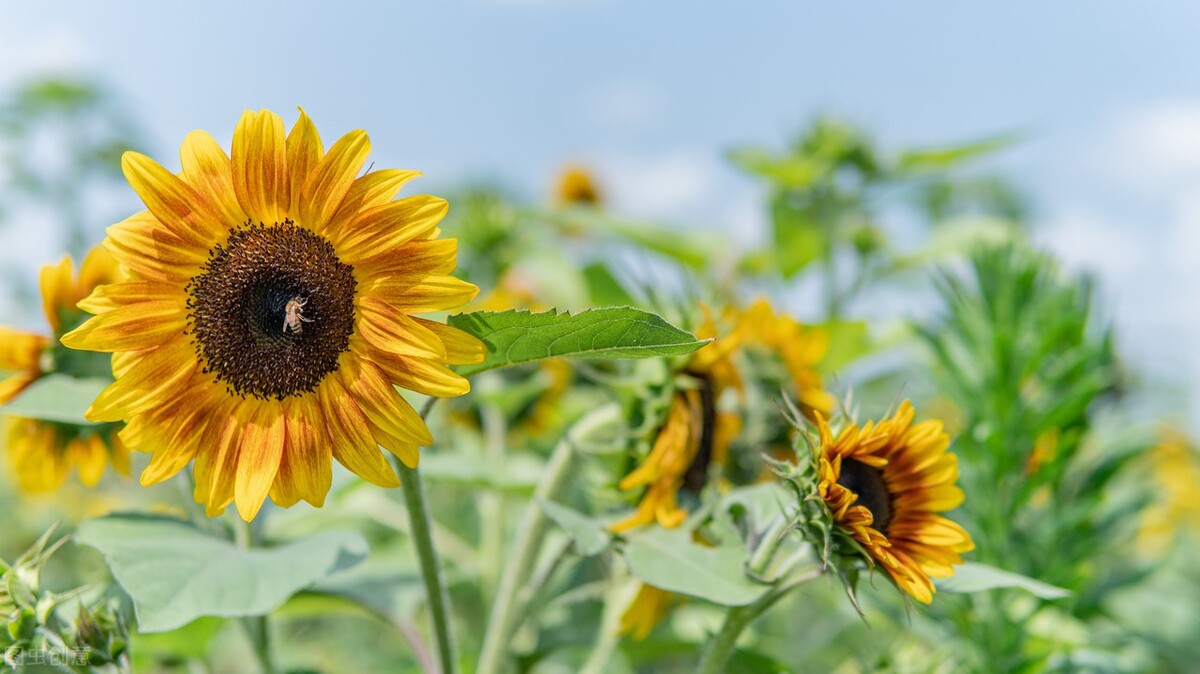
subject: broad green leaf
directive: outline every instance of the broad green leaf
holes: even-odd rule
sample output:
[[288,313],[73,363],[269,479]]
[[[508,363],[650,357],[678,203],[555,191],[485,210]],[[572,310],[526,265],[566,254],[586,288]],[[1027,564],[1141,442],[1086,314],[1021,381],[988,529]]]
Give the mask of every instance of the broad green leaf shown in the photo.
[[818,365],[821,370],[827,372],[835,372],[870,351],[872,346],[867,323],[863,321],[829,321],[814,327],[829,333],[829,349]]
[[77,542],[100,550],[119,585],[132,597],[140,632],[161,632],[177,628],[204,616],[235,617],[264,615],[279,607],[291,596],[336,571],[354,566],[366,557],[369,546],[358,532],[328,532],[269,548],[246,549],[207,534],[189,522],[162,516],[131,514],[116,514],[82,522],[75,535]]
[[574,542],[576,550],[581,556],[589,556],[597,554],[606,548],[611,538],[609,531],[599,522],[567,506],[539,498],[538,504],[546,515],[560,526],[571,538]]
[[738,517],[747,519],[756,531],[760,531],[788,508],[790,503],[794,506],[796,497],[777,480],[733,489],[722,497],[721,509]]
[[334,596],[353,602],[393,621],[398,621],[412,616],[425,599],[424,585],[418,573],[398,572],[394,569],[383,568],[384,564],[374,563],[368,562],[316,581],[305,593]]
[[1042,582],[1016,573],[979,563],[966,562],[955,568],[955,574],[951,577],[934,580],[938,589],[945,592],[964,593],[972,593],[1004,588],[1017,588],[1025,590],[1040,598],[1050,600],[1063,598],[1072,595],[1071,591]]
[[728,606],[747,605],[759,598],[767,588],[749,579],[744,572],[745,552],[739,540],[730,540],[718,547],[707,547],[694,542],[690,531],[683,528],[670,530],[654,527],[629,535],[624,554],[633,575],[647,584],[669,591],[697,597]]
[[30,418],[82,425],[92,425],[93,423],[84,418],[84,414],[99,393],[111,383],[111,379],[95,378],[81,379],[62,374],[51,374],[37,380],[12,402],[0,408],[0,412]]
[[778,156],[763,148],[747,147],[733,150],[726,155],[731,162],[749,173],[763,177],[782,187],[802,189],[808,187],[828,173],[829,166],[826,162],[802,155]]
[[448,323],[481,339],[489,350],[483,363],[458,367],[459,374],[470,375],[496,368],[558,357],[622,359],[650,358],[683,355],[701,348],[708,341],[698,341],[690,334],[670,324],[656,314],[628,307],[590,309],[576,314],[554,310],[538,313],[514,310],[499,312],[475,312],[448,317]]

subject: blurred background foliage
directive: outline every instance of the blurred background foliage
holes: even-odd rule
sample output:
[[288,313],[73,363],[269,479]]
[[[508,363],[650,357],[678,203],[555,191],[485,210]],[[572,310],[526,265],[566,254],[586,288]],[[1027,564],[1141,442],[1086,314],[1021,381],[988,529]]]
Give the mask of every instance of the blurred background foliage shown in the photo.
[[[730,672],[1189,671],[1200,656],[1198,449],[1184,431],[1142,401],[1151,387],[1121,358],[1119,328],[1110,324],[1092,278],[1068,271],[1027,241],[1037,211],[1011,179],[978,169],[978,161],[1021,141],[1011,132],[943,147],[882,148],[863,130],[835,117],[822,117],[802,126],[790,144],[732,148],[728,161],[760,183],[770,231],[755,247],[609,210],[603,178],[578,165],[565,170],[548,194],[531,198],[494,183],[461,185],[445,195],[453,206],[442,228],[459,242],[460,274],[483,289],[473,309],[564,308],[630,304],[651,309],[692,330],[701,321],[696,306],[743,307],[762,294],[829,335],[829,351],[817,366],[830,391],[866,416],[878,416],[903,391],[926,416],[945,419],[959,457],[966,502],[954,515],[977,541],[968,557],[1070,590],[1070,598],[1051,600],[1010,588],[967,595],[939,593],[931,608],[911,606],[880,577],[867,578],[858,590],[865,617],[858,617],[836,582],[815,582],[788,596],[750,631]],[[670,363],[549,363],[484,373],[466,398],[447,402],[432,419],[439,446],[422,459],[464,654],[477,653],[512,532],[556,443],[571,424],[609,401],[619,405],[628,422],[624,434],[586,442],[562,502],[600,517],[631,505],[617,484],[652,442],[677,381]],[[281,664],[292,672],[415,671],[427,655],[421,592],[399,497],[337,474],[327,507],[273,511],[265,535],[275,541],[323,529],[358,529],[371,545],[371,559],[352,574],[297,596],[276,614],[274,639]],[[120,214],[104,196],[120,183],[119,154],[143,143],[141,129],[119,95],[96,81],[35,80],[0,96],[0,231],[7,240],[28,224],[14,218],[36,206],[76,260]],[[557,529],[537,562],[525,601],[539,609],[512,637],[521,671],[686,672],[721,616],[720,607],[698,600],[681,600],[645,639],[612,639],[607,661],[588,655],[612,624],[614,596],[628,599],[636,587],[613,554],[580,555]],[[21,496],[4,472],[0,508],[12,515],[0,534],[0,559],[17,559],[55,519],[75,524],[87,516],[136,506],[187,514],[191,503],[169,484],[145,490],[111,475],[94,491],[72,482],[52,497]],[[131,657],[136,672],[240,672],[249,646],[232,621],[205,617],[173,632],[130,636],[129,648],[106,641],[111,657]],[[747,358],[741,434],[725,462],[718,490],[755,485],[762,477],[760,453],[790,446],[779,416],[780,381],[760,374],[779,368]],[[45,586],[63,592],[85,583],[106,584],[104,565],[92,551],[67,544],[51,559],[34,553]],[[4,280],[28,316],[37,310],[34,279]],[[57,633],[77,635],[81,627],[68,616],[55,622]],[[113,622],[107,597],[91,610]]]

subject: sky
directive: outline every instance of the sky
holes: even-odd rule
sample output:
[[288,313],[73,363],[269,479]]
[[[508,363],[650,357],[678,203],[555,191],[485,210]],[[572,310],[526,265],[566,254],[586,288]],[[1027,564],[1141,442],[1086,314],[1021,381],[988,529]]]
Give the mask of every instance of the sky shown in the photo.
[[[267,107],[291,120],[302,105],[328,139],[356,127],[370,130],[377,165],[420,168],[430,191],[467,179],[493,179],[532,196],[545,195],[557,167],[572,159],[595,167],[619,211],[755,236],[765,226],[757,186],[724,163],[723,152],[745,142],[780,146],[816,113],[837,113],[872,131],[883,146],[934,145],[1016,130],[1026,140],[994,161],[1034,199],[1038,238],[1074,268],[1096,271],[1125,351],[1165,391],[1179,391],[1179,411],[1200,412],[1200,400],[1186,397],[1200,373],[1200,85],[1200,4],[1181,2],[1104,3],[1074,2],[737,3],[625,2],[614,0],[482,0],[438,3],[205,2],[11,3],[0,21],[0,87],[39,73],[70,71],[98,75],[124,94],[147,131],[148,151],[169,166],[185,133],[202,127],[227,144],[242,109]],[[58,256],[53,240],[5,229],[0,260],[29,262]]]

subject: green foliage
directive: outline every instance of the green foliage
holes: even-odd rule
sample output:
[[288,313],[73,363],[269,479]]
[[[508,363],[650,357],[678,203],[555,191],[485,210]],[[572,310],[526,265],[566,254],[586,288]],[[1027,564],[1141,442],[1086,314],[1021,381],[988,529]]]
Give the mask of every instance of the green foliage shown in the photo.
[[624,555],[632,574],[647,584],[673,592],[697,597],[726,606],[743,606],[753,603],[767,591],[767,587],[750,579],[744,572],[747,555],[743,544],[736,538],[724,539],[718,546],[709,546],[694,542],[691,530],[686,527],[670,530],[657,527],[651,527],[628,535]]
[[548,517],[560,526],[570,537],[574,543],[576,552],[583,556],[595,555],[607,548],[612,538],[610,534],[603,524],[571,508],[555,502],[539,499],[538,504]]
[[98,394],[112,382],[104,379],[82,379],[60,374],[51,374],[41,378],[32,384],[19,396],[8,404],[0,407],[0,412],[30,418],[80,425],[95,425],[84,418],[84,414]]
[[491,369],[559,357],[611,359],[652,358],[687,354],[703,346],[706,342],[697,340],[690,334],[673,326],[655,314],[629,307],[586,310],[576,314],[549,311],[535,314],[527,311],[479,312],[450,316],[448,323],[477,337],[487,345],[488,352],[483,363],[475,365],[459,366],[460,374],[471,375]]
[[163,516],[120,514],[82,522],[75,536],[80,543],[101,551],[116,580],[133,600],[140,632],[168,631],[204,616],[238,617],[263,615],[282,605],[288,598],[330,574],[357,564],[367,553],[367,543],[358,533],[344,532],[326,533],[272,547],[247,549],[210,534],[185,521]]
[[943,592],[968,593],[982,592],[995,589],[1018,588],[1026,591],[1042,599],[1051,600],[1069,597],[1072,593],[1067,590],[1011,572],[980,563],[968,562],[956,567],[954,575],[947,578],[936,580],[936,587]]

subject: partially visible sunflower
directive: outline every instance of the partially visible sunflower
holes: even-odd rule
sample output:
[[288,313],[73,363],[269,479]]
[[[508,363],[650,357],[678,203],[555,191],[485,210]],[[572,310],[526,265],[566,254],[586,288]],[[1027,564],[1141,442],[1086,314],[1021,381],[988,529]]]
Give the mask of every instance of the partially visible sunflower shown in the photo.
[[1157,486],[1158,502],[1144,512],[1138,536],[1138,549],[1161,552],[1178,532],[1185,530],[1200,531],[1200,493],[1196,490],[1200,482],[1200,458],[1186,433],[1176,428],[1166,427],[1160,431],[1158,442],[1147,454]]
[[594,206],[600,205],[603,200],[603,196],[592,174],[585,168],[575,165],[568,165],[560,172],[555,189],[555,199],[561,205],[584,204]]
[[456,240],[437,238],[447,202],[432,196],[394,197],[417,172],[387,169],[360,174],[371,146],[364,131],[348,132],[326,151],[313,123],[303,111],[289,134],[277,114],[246,111],[235,129],[230,156],[203,130],[189,133],[181,148],[182,173],[174,174],[143,154],[128,152],[121,158],[124,175],[149,209],[109,228],[105,245],[132,276],[129,281],[100,287],[79,305],[96,316],[62,339],[71,348],[112,352],[116,382],[98,396],[88,416],[99,421],[129,420],[120,437],[133,449],[154,453],[140,480],[145,486],[167,480],[194,459],[195,497],[213,517],[233,501],[244,520],[254,518],[267,496],[284,508],[302,499],[320,507],[330,487],[332,458],[374,484],[395,488],[399,480],[378,447],[388,449],[409,466],[417,466],[418,448],[433,441],[424,422],[395,387],[437,397],[462,395],[470,385],[446,365],[480,361],[485,347],[468,334],[413,314],[451,310],[473,299],[478,288],[450,275],[455,268]]
[[836,398],[823,388],[823,381],[817,367],[829,350],[829,334],[821,328],[805,326],[789,316],[776,312],[765,298],[759,298],[744,311],[739,323],[739,330],[746,344],[760,346],[778,355],[787,369],[796,398],[805,414],[811,416],[814,411],[827,415],[835,408]]
[[[740,376],[731,357],[740,342],[735,332],[707,345],[694,353],[682,372],[688,383],[679,387],[672,396],[664,423],[658,431],[650,452],[638,467],[619,482],[619,487],[626,491],[646,487],[645,492],[633,514],[612,526],[613,531],[620,532],[656,522],[671,529],[682,523],[688,514],[678,504],[678,495],[681,488],[697,492],[706,484],[710,464],[723,461],[731,441],[740,428],[740,420],[736,415],[720,411],[716,404],[727,389],[743,387]],[[695,334],[699,339],[717,338],[717,328],[708,311]]]
[[[41,269],[40,282],[44,315],[51,328],[52,337],[0,327],[0,369],[16,372],[0,384],[0,404],[7,403],[38,379],[48,374],[61,374],[76,377],[108,376],[108,359],[70,351],[58,346],[58,338],[86,316],[75,305],[99,284],[115,282],[124,277],[113,259],[102,247],[95,247],[84,259],[76,276],[74,263],[68,255],[55,264],[48,264]],[[120,425],[113,423],[85,426],[5,415],[4,430],[9,460],[19,488],[30,493],[53,491],[62,484],[72,468],[78,468],[81,481],[88,486],[97,485],[110,461],[118,472],[128,475],[129,469],[128,451],[115,435]]]
[[957,457],[947,451],[950,440],[939,421],[927,421],[913,425],[914,407],[906,399],[892,417],[878,423],[871,421],[860,427],[849,423],[835,438],[823,415],[816,415],[821,444],[815,448],[819,492],[836,524],[860,544],[875,563],[883,567],[899,588],[923,603],[930,604],[935,590],[930,578],[952,576],[953,565],[962,563],[961,553],[975,549],[970,536],[960,525],[936,513],[960,506],[965,494],[955,483],[959,475]]

